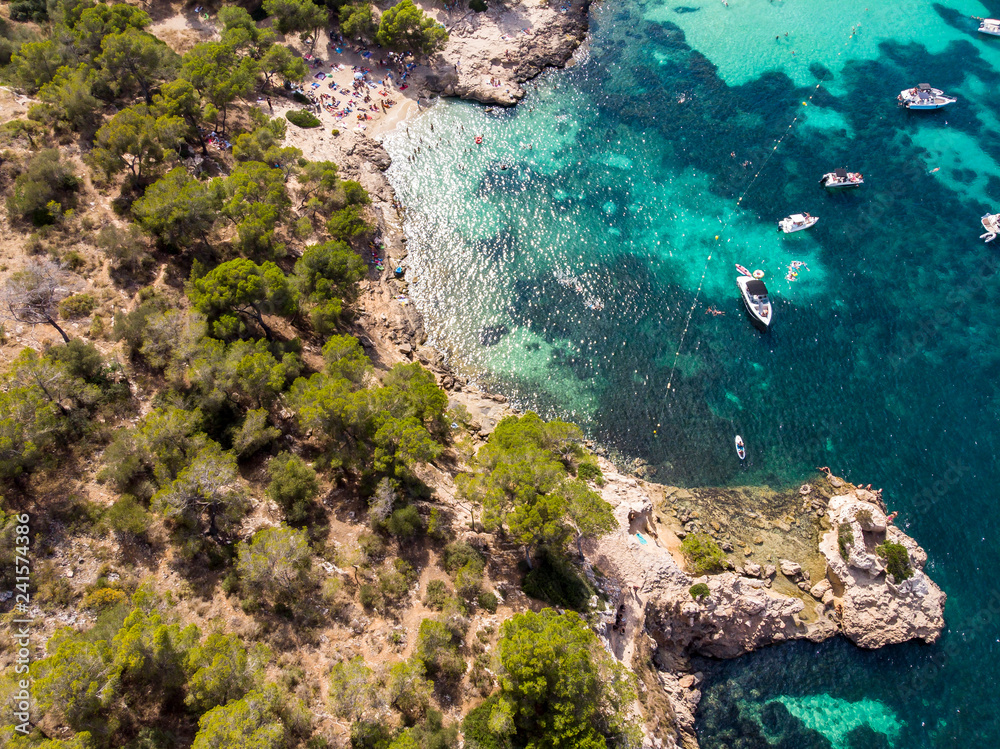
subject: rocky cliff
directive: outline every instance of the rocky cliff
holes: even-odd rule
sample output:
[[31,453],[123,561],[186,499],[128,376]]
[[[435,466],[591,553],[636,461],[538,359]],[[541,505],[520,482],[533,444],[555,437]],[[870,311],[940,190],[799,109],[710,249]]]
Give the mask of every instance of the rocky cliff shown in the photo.
[[587,35],[590,0],[570,0],[553,2],[527,2],[498,7],[490,6],[484,13],[469,12],[448,27],[450,38],[444,50],[426,65],[414,71],[424,87],[433,93],[507,106],[514,104],[524,96],[523,83],[533,78],[546,68],[565,66]]
[[[912,639],[934,642],[943,628],[944,593],[923,572],[927,554],[887,518],[878,494],[854,486],[834,476],[822,476],[797,492],[771,493],[757,489],[735,490],[727,494],[714,490],[682,490],[647,483],[618,474],[610,464],[602,464],[608,478],[602,496],[614,506],[620,528],[585,548],[589,565],[597,571],[592,578],[614,604],[604,616],[606,644],[614,654],[639,672],[635,654],[650,650],[659,685],[668,696],[674,718],[672,728],[661,721],[648,725],[650,746],[696,746],[693,729],[701,676],[686,672],[687,657],[696,654],[725,659],[789,639],[824,640],[841,632],[860,646],[871,649]],[[733,552],[727,556],[728,572],[699,577],[688,574],[681,550],[681,537],[692,531],[704,532]],[[875,546],[887,539],[906,547],[914,576],[898,584],[889,579]],[[842,524],[852,527],[854,539],[845,560],[838,540]],[[689,590],[698,581],[708,585],[709,595],[695,602]],[[754,523],[740,525],[738,519],[751,513]],[[738,501],[757,496],[757,503]],[[756,530],[767,529],[768,539]],[[811,548],[802,539],[812,539]]]

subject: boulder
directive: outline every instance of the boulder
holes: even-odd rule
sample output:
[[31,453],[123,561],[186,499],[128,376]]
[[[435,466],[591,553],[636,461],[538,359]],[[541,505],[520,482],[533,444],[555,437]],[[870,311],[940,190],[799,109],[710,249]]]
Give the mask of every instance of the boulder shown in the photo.
[[824,578],[824,579],[816,583],[809,591],[810,595],[818,600],[822,600],[827,592],[831,591],[832,586],[829,580]]
[[750,577],[759,578],[762,573],[762,569],[761,565],[749,561],[744,564],[744,571],[745,575]]
[[782,574],[789,578],[796,578],[801,574],[802,570],[801,565],[795,562],[788,560],[780,560],[780,567]]

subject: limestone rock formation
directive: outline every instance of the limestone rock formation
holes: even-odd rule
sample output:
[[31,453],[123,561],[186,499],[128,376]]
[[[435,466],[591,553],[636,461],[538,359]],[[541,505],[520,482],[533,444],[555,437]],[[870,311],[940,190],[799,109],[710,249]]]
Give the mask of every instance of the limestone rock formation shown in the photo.
[[[834,595],[833,602],[840,613],[842,630],[847,637],[860,646],[871,649],[915,639],[935,642],[944,626],[943,612],[946,595],[922,570],[928,556],[914,540],[890,523],[871,492],[857,490],[851,493],[831,497],[827,513],[832,527],[821,539],[820,549],[827,561],[828,573]],[[886,540],[900,544],[907,549],[913,573],[912,577],[897,585],[889,580],[882,561],[875,552],[875,546]],[[850,527],[854,540],[846,561],[841,554],[837,535],[842,524]]]
[[490,6],[486,12],[466,14],[449,28],[450,41],[430,64],[414,71],[428,90],[434,93],[509,107],[521,100],[525,93],[521,84],[535,77],[545,68],[565,66],[587,35],[590,0],[568,0],[563,4],[519,4],[505,8]]
[[[690,494],[623,476],[608,462],[600,461],[607,480],[601,494],[613,507],[620,528],[600,539],[584,544],[588,564],[601,571],[590,578],[613,604],[604,612],[605,626],[597,628],[612,653],[629,665],[650,637],[655,645],[653,660],[659,670],[658,681],[670,703],[676,735],[661,745],[697,746],[692,729],[701,679],[683,672],[689,655],[732,658],[760,647],[791,639],[824,640],[841,632],[862,647],[871,648],[915,638],[933,642],[943,627],[944,593],[921,571],[927,556],[916,543],[888,522],[875,494],[857,489],[840,479],[827,483],[841,493],[830,498],[827,511],[830,529],[819,534],[820,544],[807,559],[801,546],[796,547],[796,560],[777,558],[782,577],[774,565],[744,560],[738,573],[728,572],[694,578],[685,571],[679,540],[684,524],[702,521],[689,506],[667,524],[654,497],[669,494],[691,498]],[[874,546],[886,538],[907,547],[914,576],[898,585],[888,580]],[[838,532],[841,523],[850,523],[856,540],[846,561],[840,556]],[[689,589],[697,582],[708,585],[709,595],[695,600]],[[827,573],[813,584],[807,566],[817,575],[824,559]],[[820,521],[809,504],[804,510],[818,530]],[[620,607],[625,607],[621,627],[612,627]]]

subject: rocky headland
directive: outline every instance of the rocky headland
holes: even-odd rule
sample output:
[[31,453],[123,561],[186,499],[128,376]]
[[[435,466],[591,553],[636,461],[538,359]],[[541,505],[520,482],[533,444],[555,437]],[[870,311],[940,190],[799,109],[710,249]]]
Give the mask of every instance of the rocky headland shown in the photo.
[[[607,480],[602,496],[614,506],[620,529],[585,547],[588,564],[600,572],[592,578],[614,605],[604,616],[608,648],[642,676],[643,653],[650,654],[657,684],[668,697],[674,721],[647,721],[652,746],[697,746],[693,728],[702,675],[689,672],[688,657],[696,655],[728,659],[768,645],[798,638],[819,642],[841,633],[862,648],[876,648],[915,639],[934,643],[943,628],[944,593],[923,571],[926,555],[916,542],[888,521],[878,493],[852,485],[835,475],[819,474],[810,484],[780,493],[758,487],[730,489],[685,489],[654,484],[621,474],[604,461]],[[691,533],[708,535],[726,552],[725,573],[693,576],[681,551],[682,538]],[[897,585],[890,578],[875,547],[887,539],[907,548],[913,576]],[[845,523],[853,527],[854,539],[845,558],[838,542],[839,528]],[[708,595],[696,601],[689,590],[697,583],[707,584]],[[611,630],[619,607],[624,606],[621,626]]]

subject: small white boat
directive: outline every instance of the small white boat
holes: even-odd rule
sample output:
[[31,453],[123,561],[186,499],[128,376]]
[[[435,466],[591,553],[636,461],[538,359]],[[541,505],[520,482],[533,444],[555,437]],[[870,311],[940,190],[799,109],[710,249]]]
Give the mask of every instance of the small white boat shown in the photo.
[[983,19],[978,29],[979,32],[987,35],[1000,36],[1000,20],[994,19]]
[[845,169],[839,168],[822,176],[820,183],[823,187],[833,189],[858,187],[864,183],[864,179],[862,173],[851,173]]
[[911,110],[930,110],[942,108],[957,101],[956,97],[945,95],[942,90],[932,88],[928,83],[921,83],[913,88],[903,90],[898,97],[899,104]]
[[982,227],[987,230],[980,238],[987,242],[993,241],[1000,232],[1000,213],[996,214],[990,214],[984,215],[981,219]]
[[785,218],[778,222],[779,229],[785,233],[791,233],[810,228],[818,221],[818,217],[811,216],[808,212],[807,213],[795,214]]
[[769,330],[773,317],[772,305],[764,282],[758,279],[741,275],[736,279],[745,307],[755,326],[765,331]]
[[745,460],[746,456],[746,452],[744,443],[740,435],[736,435],[735,439],[735,443],[736,449],[738,456],[741,461]]

